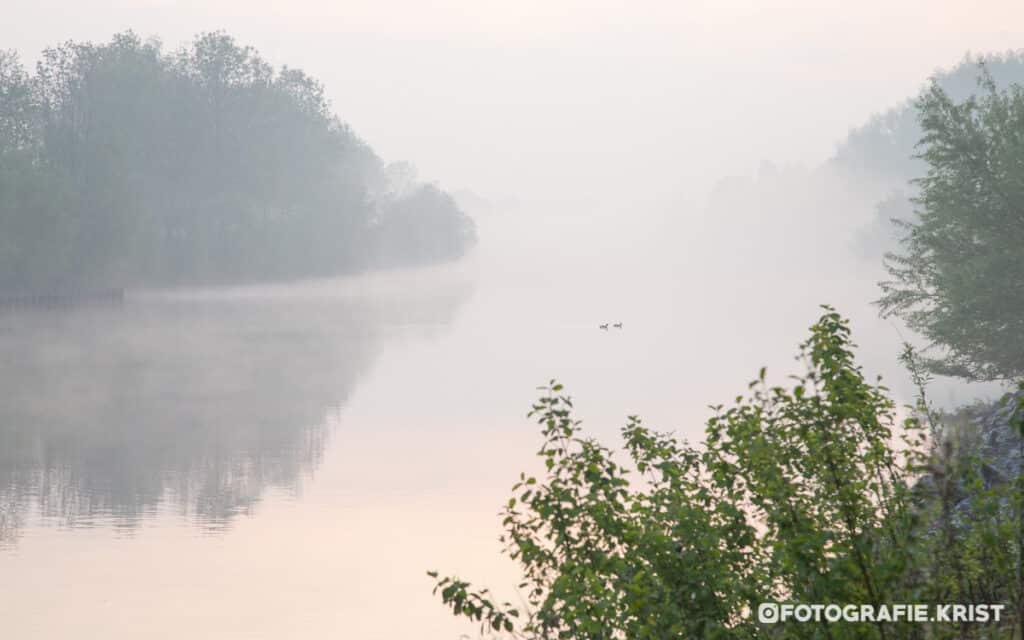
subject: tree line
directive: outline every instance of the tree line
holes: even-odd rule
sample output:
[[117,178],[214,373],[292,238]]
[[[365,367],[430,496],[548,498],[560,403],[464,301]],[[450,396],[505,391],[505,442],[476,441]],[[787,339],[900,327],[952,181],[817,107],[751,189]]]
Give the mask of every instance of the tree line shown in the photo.
[[322,85],[299,69],[272,66],[253,49],[220,32],[202,34],[177,51],[165,52],[159,42],[125,32],[102,44],[69,42],[45,50],[31,74],[14,52],[0,52],[0,291],[50,291],[96,285],[136,286],[214,283],[329,275],[376,267],[425,263],[458,257],[476,242],[474,225],[448,194],[434,185],[417,182],[406,165],[385,164],[331,109]]

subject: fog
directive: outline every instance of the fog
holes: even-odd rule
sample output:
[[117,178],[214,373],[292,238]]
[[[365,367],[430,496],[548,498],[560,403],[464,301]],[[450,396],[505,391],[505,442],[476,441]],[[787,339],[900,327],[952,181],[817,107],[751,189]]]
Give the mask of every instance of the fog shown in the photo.
[[934,69],[955,64],[967,51],[1000,51],[1019,46],[1020,3],[996,0],[977,5],[919,0],[895,4],[874,0],[856,3],[803,1],[637,2],[626,8],[614,2],[403,2],[275,2],[139,0],[85,1],[70,7],[59,1],[27,2],[12,2],[1,30],[5,48],[17,49],[31,62],[44,47],[70,38],[101,41],[128,28],[174,47],[205,30],[224,29],[274,62],[300,68],[323,82],[337,112],[385,158],[410,160],[428,178],[453,188],[467,187],[489,196],[514,195],[580,203],[616,194],[624,204],[650,195],[678,197],[683,205],[698,205],[711,184],[724,175],[754,172],[763,158],[780,164],[821,162],[851,127],[911,95]]
[[[895,245],[886,217],[907,214],[913,166],[885,164],[907,151],[900,140],[865,169],[852,130],[893,131],[871,117],[906,106],[934,72],[955,68],[968,52],[1000,52],[1020,46],[1024,9],[1017,2],[799,2],[587,3],[579,2],[367,3],[134,0],[14,3],[0,24],[0,50],[16,50],[30,73],[44,48],[67,40],[104,42],[128,29],[172,52],[205,31],[221,29],[274,65],[301,69],[322,84],[332,112],[373,150],[373,171],[397,184],[408,178],[448,194],[472,220],[478,242],[451,252],[415,254],[415,233],[388,250],[388,259],[306,272],[271,269],[199,283],[176,267],[164,278],[116,281],[127,289],[120,307],[0,310],[0,569],[0,617],[18,638],[249,637],[456,638],[476,627],[455,621],[432,595],[424,571],[444,567],[510,594],[517,575],[499,554],[497,511],[520,470],[534,468],[537,439],[526,414],[539,386],[554,377],[567,385],[589,430],[613,445],[627,414],[699,442],[712,404],[729,403],[765,365],[773,382],[802,369],[793,356],[825,303],[851,318],[859,360],[870,375],[881,375],[899,404],[912,403],[914,390],[897,357],[904,341],[924,343],[897,321],[878,317],[882,254]],[[998,393],[1000,387],[940,379],[928,391],[939,406],[950,407]],[[331,255],[330,238],[311,234],[319,251]]]

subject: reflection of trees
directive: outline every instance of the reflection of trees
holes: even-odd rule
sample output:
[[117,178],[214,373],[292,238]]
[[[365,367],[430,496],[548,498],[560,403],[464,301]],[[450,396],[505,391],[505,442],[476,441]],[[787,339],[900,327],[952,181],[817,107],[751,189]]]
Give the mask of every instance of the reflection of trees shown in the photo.
[[410,295],[369,296],[318,285],[319,289],[280,289],[229,296],[209,294],[130,299],[123,308],[82,310],[61,316],[39,312],[0,316],[0,541],[10,541],[35,507],[41,517],[70,527],[102,522],[130,528],[162,506],[171,506],[205,527],[222,528],[238,513],[249,511],[269,486],[295,493],[321,459],[328,434],[327,417],[345,401],[396,325],[422,329],[427,334],[446,324],[468,291],[459,285]]

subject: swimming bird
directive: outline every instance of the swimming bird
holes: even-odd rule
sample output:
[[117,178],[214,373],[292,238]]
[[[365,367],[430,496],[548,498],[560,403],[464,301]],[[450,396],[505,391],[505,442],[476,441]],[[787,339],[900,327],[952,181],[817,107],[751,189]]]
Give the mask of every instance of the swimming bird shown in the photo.
[[623,326],[622,322],[619,322],[612,325],[615,328],[622,329]]
[[609,326],[606,322],[605,324],[603,324],[599,325],[599,329],[606,330],[608,330]]

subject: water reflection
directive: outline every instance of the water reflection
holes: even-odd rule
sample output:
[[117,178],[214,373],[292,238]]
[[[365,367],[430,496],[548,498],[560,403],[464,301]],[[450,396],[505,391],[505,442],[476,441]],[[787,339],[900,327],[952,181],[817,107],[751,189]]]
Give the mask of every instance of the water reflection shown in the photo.
[[472,290],[465,279],[430,276],[428,288],[416,274],[396,274],[286,286],[134,296],[118,308],[89,308],[63,312],[18,310],[0,316],[0,544],[11,544],[30,521],[68,527],[111,525],[129,531],[158,510],[173,509],[208,530],[224,529],[236,515],[250,512],[270,487],[298,494],[304,478],[319,466],[332,420],[385,343],[400,336],[427,337],[444,329]]

